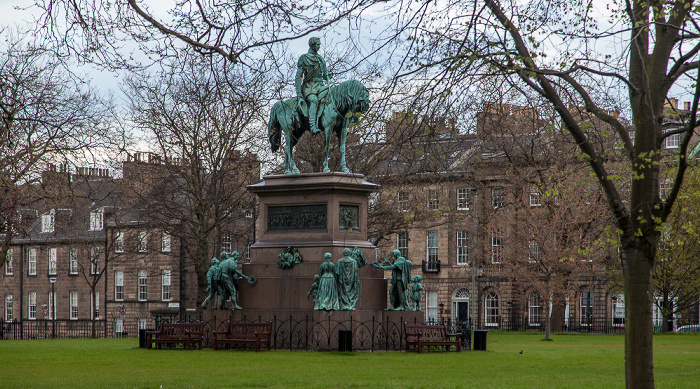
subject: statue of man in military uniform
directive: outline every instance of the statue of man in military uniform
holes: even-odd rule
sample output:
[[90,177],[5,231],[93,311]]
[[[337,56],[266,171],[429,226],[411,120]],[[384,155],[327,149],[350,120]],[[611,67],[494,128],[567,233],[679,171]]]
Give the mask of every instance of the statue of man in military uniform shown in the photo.
[[[329,89],[328,83],[331,78],[327,70],[325,61],[318,53],[321,44],[320,39],[316,37],[309,38],[309,51],[300,57],[297,64],[298,68],[295,81],[296,90],[298,98],[297,105],[308,118],[311,133],[315,134],[321,131],[318,127],[318,120],[319,104],[323,103],[325,97],[328,93]],[[306,107],[307,101],[309,106]]]

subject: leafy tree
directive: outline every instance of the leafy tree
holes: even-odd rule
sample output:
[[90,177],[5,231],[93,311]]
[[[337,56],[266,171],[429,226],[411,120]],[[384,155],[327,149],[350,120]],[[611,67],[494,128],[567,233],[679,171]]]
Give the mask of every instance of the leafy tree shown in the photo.
[[[689,141],[697,124],[698,87],[688,91],[692,96],[691,114],[678,130],[663,132],[664,103],[672,86],[694,79],[699,66],[697,44],[697,5],[692,1],[654,2],[644,1],[612,2],[607,11],[599,10],[589,1],[526,2],[487,0],[434,3],[422,14],[428,16],[415,22],[415,48],[412,52],[414,69],[430,69],[434,80],[444,75],[443,91],[451,93],[472,84],[475,74],[498,77],[527,94],[534,92],[546,99],[564,124],[565,131],[576,143],[582,156],[587,160],[604,194],[620,234],[626,310],[625,355],[626,386],[630,388],[654,387],[652,347],[652,275],[660,229],[671,213],[687,167],[686,155]],[[659,198],[659,182],[663,139],[681,133],[679,152],[672,163],[677,168],[673,186],[665,199]],[[609,160],[605,152],[596,148],[593,139],[607,138],[624,149],[622,156],[630,167],[631,188],[628,196],[615,176],[617,162]],[[578,118],[577,107],[610,126],[591,137],[588,128]],[[632,121],[629,126],[610,111],[626,112]],[[601,42],[623,42],[611,50]],[[624,89],[628,94],[616,93]]]

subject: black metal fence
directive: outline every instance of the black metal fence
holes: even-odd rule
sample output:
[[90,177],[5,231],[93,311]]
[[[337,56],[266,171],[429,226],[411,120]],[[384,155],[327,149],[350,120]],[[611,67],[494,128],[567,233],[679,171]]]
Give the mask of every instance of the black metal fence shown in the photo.
[[[336,350],[375,351],[401,350],[405,348],[402,320],[397,321],[383,320],[357,321],[352,319],[340,321],[331,319],[315,321],[308,317],[299,320],[292,317],[286,318],[275,317],[270,320],[265,320],[261,317],[251,320],[244,317],[242,321],[260,322],[273,321],[273,349],[316,351]],[[2,323],[0,334],[0,339],[38,339],[61,338],[81,338],[92,337],[92,321],[38,320]],[[204,346],[211,347],[213,343],[212,331],[225,331],[228,321],[228,317],[204,320],[200,317],[188,317],[182,320],[175,316],[157,316],[146,327],[157,328],[160,322],[204,322]],[[124,337],[138,337],[140,332],[136,325],[117,328],[109,321],[96,322],[95,335],[101,338]],[[463,349],[470,350],[471,338],[471,329],[468,323],[446,323],[450,332],[463,334]],[[349,334],[350,338],[341,337],[342,333]],[[243,346],[229,346],[234,348]]]

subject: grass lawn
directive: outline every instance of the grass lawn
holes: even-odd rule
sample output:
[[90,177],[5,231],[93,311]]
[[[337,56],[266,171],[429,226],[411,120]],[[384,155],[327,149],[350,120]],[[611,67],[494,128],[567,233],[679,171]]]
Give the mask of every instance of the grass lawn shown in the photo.
[[[624,388],[623,335],[553,335],[554,342],[542,342],[542,333],[488,333],[487,351],[455,352],[425,352],[421,354],[398,352],[357,353],[311,352],[228,350],[148,350],[138,348],[138,339],[84,339],[64,340],[0,341],[0,387],[5,388],[121,388],[185,388],[240,387],[356,388],[456,388],[460,387],[495,388]],[[655,377],[658,388],[700,388],[700,334],[670,334],[654,336]]]

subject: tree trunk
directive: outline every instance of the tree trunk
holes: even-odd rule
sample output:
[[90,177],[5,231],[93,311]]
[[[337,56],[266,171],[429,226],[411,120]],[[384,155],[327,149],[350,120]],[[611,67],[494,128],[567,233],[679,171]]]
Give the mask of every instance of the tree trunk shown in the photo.
[[631,389],[654,388],[653,360],[653,345],[652,298],[653,294],[652,281],[652,270],[653,258],[648,257],[647,253],[635,247],[623,248],[622,259],[625,275],[624,279],[625,287],[626,320],[625,343],[625,361],[626,387]]
[[550,340],[551,332],[551,309],[550,311],[551,296],[545,303],[546,307],[545,308],[545,333],[544,340]]

